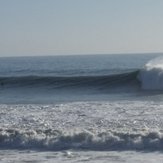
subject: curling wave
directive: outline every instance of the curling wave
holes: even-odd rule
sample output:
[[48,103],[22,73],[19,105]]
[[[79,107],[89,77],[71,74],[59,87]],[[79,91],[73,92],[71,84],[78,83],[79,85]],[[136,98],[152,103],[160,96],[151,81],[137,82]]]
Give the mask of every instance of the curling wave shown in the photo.
[[74,88],[78,89],[83,88],[104,88],[104,89],[124,87],[126,88],[131,87],[140,87],[145,90],[163,90],[163,59],[157,58],[153,60],[152,60],[145,65],[142,69],[124,73],[107,75],[95,76],[20,76],[4,77],[0,77],[0,88],[5,88],[26,87],[35,88],[39,87],[44,88],[49,87],[55,89],[60,88],[58,89],[63,89],[67,88],[69,89]]
[[114,132],[112,131],[95,134],[85,131],[68,133],[64,133],[60,131],[48,129],[49,130],[35,130],[37,131],[31,130],[23,131],[11,129],[0,129],[0,149],[24,149],[47,150],[52,150],[57,151],[70,149],[87,150],[109,150],[107,151],[114,150],[153,150],[158,151],[163,150],[163,133],[159,132],[149,131],[137,133],[130,133]]

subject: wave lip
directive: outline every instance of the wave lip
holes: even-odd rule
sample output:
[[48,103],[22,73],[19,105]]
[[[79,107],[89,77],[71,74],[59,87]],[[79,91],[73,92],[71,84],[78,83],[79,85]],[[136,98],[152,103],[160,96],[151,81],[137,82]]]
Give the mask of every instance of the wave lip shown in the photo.
[[50,150],[57,151],[70,149],[85,150],[92,150],[96,151],[100,150],[105,150],[109,151],[114,150],[146,150],[163,151],[163,133],[156,131],[152,131],[136,133],[126,133],[110,131],[101,133],[94,134],[90,132],[86,131],[75,132],[69,133],[64,133],[60,131],[48,129],[48,130],[24,130],[4,129],[0,129],[0,149],[25,149],[46,150]]

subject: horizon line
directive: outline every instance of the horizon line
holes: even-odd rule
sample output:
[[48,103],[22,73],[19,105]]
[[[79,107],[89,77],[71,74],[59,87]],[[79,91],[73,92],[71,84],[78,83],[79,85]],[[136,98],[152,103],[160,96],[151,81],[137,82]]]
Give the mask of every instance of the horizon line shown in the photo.
[[64,54],[46,54],[34,55],[36,54],[32,55],[34,54],[24,55],[12,55],[4,56],[0,56],[0,58],[10,58],[14,57],[12,58],[17,57],[53,57],[57,56],[55,57],[60,56],[88,56],[86,55],[90,56],[93,55],[91,56],[96,55],[137,55],[135,54],[139,55],[144,54],[144,55],[157,54],[163,54],[163,52],[133,52],[129,53],[131,52],[128,52],[124,53],[80,53]]

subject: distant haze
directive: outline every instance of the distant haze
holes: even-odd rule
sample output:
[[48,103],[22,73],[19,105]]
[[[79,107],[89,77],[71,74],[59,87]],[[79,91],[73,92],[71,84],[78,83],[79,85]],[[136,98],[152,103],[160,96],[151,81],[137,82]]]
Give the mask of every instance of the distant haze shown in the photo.
[[43,55],[91,54],[127,53],[163,52],[163,0],[0,0],[0,56],[12,56]]

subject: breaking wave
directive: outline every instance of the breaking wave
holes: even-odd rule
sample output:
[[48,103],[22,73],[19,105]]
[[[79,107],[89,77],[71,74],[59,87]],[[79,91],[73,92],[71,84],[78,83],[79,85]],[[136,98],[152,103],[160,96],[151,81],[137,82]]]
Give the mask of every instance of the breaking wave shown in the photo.
[[134,71],[130,72],[126,71],[125,73],[107,75],[87,76],[20,76],[4,77],[0,77],[0,88],[11,88],[20,87],[25,88],[23,87],[38,88],[36,87],[43,88],[49,87],[52,88],[57,89],[57,88],[61,89],[70,88],[68,89],[74,88],[78,89],[83,88],[102,88],[106,89],[118,87],[125,87],[125,88],[129,87],[133,87],[135,86],[140,87],[145,90],[163,90],[163,58],[156,58],[156,59],[149,61],[142,69],[138,69]]
[[138,80],[139,79],[141,83],[141,87],[146,90],[163,90],[163,58],[161,57],[154,59],[148,62],[140,72],[138,76]]
[[134,133],[129,133],[115,132],[111,131],[100,133],[94,134],[90,132],[85,131],[81,132],[64,133],[60,131],[48,129],[49,130],[35,130],[37,131],[31,130],[23,131],[11,129],[0,129],[0,149],[24,149],[47,150],[52,150],[56,151],[72,149],[85,150],[109,150],[107,151],[114,150],[153,150],[158,151],[163,150],[163,133],[157,131]]

